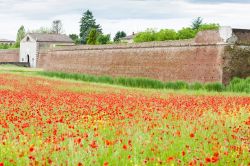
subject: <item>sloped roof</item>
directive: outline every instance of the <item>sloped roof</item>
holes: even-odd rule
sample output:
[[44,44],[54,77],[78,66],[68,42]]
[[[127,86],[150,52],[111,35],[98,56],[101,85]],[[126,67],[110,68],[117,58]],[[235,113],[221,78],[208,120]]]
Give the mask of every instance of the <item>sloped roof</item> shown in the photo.
[[66,35],[56,34],[49,34],[33,33],[29,33],[28,35],[32,38],[38,42],[56,42],[69,43],[73,43],[72,39]]
[[123,40],[130,40],[134,38],[137,34],[134,34],[121,38]]

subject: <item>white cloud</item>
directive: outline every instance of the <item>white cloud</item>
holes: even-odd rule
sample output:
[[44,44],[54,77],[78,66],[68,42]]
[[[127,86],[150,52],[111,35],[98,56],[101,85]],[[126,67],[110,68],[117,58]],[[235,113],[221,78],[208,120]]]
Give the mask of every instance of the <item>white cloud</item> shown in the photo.
[[[18,29],[21,25],[24,25],[26,29],[36,29],[42,26],[50,26],[53,19],[61,19],[63,22],[66,34],[73,33],[79,34],[79,21],[83,11],[87,9],[91,10],[97,20],[97,23],[101,24],[105,33],[114,33],[119,30],[123,30],[129,34],[133,32],[141,31],[147,28],[170,28],[179,29],[184,26],[189,26],[193,18],[200,16],[207,22],[216,22],[222,25],[227,25],[240,28],[250,28],[250,22],[248,21],[250,18],[250,4],[248,0],[237,1],[233,0],[225,1],[227,0],[218,1],[210,0],[212,1],[190,0],[118,0],[69,0],[28,0],[24,1],[16,0],[0,0],[0,38],[15,39],[16,33]],[[234,1],[234,3],[226,3],[230,1]]]

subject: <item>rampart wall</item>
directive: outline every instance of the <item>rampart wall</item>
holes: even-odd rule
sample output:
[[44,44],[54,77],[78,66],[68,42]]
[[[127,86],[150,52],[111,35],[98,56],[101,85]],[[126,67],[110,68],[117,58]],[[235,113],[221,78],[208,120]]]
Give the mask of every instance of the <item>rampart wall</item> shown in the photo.
[[14,49],[12,50],[0,50],[0,62],[19,62],[19,49]]

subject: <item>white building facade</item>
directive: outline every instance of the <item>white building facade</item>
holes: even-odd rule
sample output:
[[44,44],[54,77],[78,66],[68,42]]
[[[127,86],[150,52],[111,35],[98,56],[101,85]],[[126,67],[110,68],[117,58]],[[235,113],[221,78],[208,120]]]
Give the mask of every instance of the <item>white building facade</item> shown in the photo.
[[46,34],[30,33],[29,35],[28,33],[20,43],[20,49],[19,62],[28,62],[32,68],[36,68],[37,66],[38,59],[39,53],[41,49],[48,49],[53,46],[58,45],[62,45],[67,46],[74,45],[73,41],[67,36],[66,35],[54,34]]

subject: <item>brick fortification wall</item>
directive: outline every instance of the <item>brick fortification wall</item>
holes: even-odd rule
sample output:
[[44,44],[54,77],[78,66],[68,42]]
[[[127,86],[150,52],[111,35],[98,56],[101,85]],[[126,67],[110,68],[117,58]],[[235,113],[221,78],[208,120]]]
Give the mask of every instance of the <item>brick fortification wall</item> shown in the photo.
[[223,64],[222,68],[223,72],[223,81],[224,83],[228,83],[233,77],[238,77],[243,78],[250,77],[250,30],[242,29],[232,29],[232,33],[231,37],[227,40],[227,46],[225,46],[223,57]]
[[[239,31],[235,31],[235,35],[230,34],[230,30],[222,31],[208,31],[199,33],[196,38],[192,40],[188,40],[164,42],[158,42],[134,44],[108,45],[102,46],[73,46],[53,49],[47,52],[45,51],[40,52],[38,66],[49,71],[58,71],[74,73],[80,73],[98,75],[107,75],[116,77],[120,76],[125,77],[143,77],[166,81],[174,81],[181,80],[189,82],[222,82],[227,83],[233,76],[237,76],[242,69],[244,70],[243,74],[239,74],[243,77],[250,76],[249,67],[249,63],[242,65],[242,63],[249,61],[249,53],[247,44],[248,38]],[[241,48],[242,41],[245,43],[245,47]],[[244,56],[241,55],[240,51],[244,51]],[[241,41],[241,44],[236,44],[236,41]],[[238,56],[240,60],[234,58],[234,56]]]
[[14,49],[16,50],[0,50],[0,62],[19,62],[19,49]]

